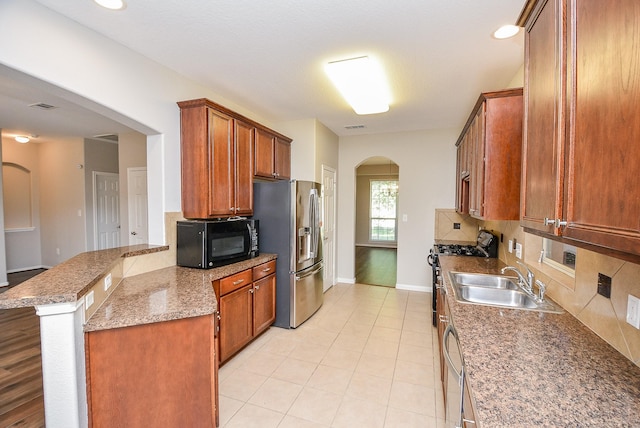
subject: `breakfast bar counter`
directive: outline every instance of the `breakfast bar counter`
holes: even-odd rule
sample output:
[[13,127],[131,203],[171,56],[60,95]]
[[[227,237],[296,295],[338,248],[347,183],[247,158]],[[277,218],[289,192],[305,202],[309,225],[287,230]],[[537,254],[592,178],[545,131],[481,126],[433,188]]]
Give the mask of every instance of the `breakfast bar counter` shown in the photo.
[[556,314],[459,303],[455,298],[448,272],[453,271],[498,274],[505,264],[498,260],[473,257],[440,256],[450,315],[458,334],[477,422],[479,427],[536,426],[581,427],[631,427],[640,425],[640,368],[608,344],[569,313]]

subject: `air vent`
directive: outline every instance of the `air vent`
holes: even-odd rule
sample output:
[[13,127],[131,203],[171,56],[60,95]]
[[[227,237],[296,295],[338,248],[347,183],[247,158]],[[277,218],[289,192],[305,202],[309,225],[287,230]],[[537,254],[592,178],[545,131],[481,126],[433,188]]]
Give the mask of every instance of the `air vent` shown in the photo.
[[118,135],[116,134],[101,134],[97,135],[95,135],[92,137],[96,139],[105,140],[111,142],[117,143],[118,141]]
[[39,103],[30,104],[29,107],[37,108],[45,110],[49,110],[57,108],[57,106],[54,106],[43,102],[39,102]]
[[361,129],[365,128],[365,125],[348,125],[344,127],[346,128],[344,129],[350,129],[348,130],[357,129]]

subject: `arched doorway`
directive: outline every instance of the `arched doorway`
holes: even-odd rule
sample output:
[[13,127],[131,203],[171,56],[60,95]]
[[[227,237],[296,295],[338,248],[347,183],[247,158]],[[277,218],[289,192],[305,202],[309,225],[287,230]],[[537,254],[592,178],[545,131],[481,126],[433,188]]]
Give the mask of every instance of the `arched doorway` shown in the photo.
[[356,168],[356,172],[355,271],[355,279],[358,283],[391,287],[395,287],[397,270],[398,209],[399,193],[399,167],[391,159],[384,157],[370,157]]

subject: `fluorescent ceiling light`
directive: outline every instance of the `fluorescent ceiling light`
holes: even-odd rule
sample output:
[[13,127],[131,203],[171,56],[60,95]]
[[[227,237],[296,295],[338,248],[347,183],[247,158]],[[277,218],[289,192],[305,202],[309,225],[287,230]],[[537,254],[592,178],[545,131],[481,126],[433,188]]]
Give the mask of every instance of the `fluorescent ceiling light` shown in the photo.
[[519,27],[515,25],[504,25],[498,29],[493,33],[493,37],[497,39],[504,39],[512,37],[516,35],[520,31],[520,27]]
[[358,115],[381,113],[389,111],[389,93],[384,73],[379,65],[368,57],[364,56],[345,60],[331,62],[326,65],[325,70],[328,75],[341,94]]
[[30,138],[26,136],[16,136],[14,140],[20,143],[28,143],[30,140]]
[[122,0],[94,0],[97,4],[108,9],[115,10],[119,10],[124,9],[125,5],[124,1]]

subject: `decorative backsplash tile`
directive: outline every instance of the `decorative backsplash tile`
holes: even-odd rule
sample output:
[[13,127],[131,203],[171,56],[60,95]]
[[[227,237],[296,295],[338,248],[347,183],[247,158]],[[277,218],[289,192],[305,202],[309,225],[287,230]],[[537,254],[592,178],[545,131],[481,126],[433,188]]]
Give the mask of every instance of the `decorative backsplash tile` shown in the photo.
[[435,229],[434,233],[435,239],[442,240],[475,242],[478,235],[478,221],[472,217],[459,214],[453,209],[436,209],[435,220]]

